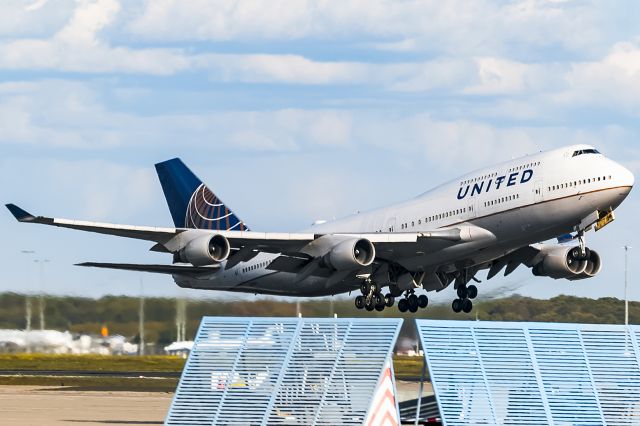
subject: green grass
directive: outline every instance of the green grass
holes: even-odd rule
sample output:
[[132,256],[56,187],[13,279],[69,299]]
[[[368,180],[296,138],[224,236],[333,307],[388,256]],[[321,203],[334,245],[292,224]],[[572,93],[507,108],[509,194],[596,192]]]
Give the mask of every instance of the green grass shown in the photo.
[[158,372],[181,372],[186,361],[182,358],[170,356],[112,356],[90,355],[60,355],[38,354],[0,354],[0,370],[66,370],[89,371],[111,371],[115,372],[123,371]]
[[53,387],[58,387],[62,390],[106,391],[158,392],[174,392],[178,383],[178,379],[153,378],[144,378],[82,377],[25,376],[0,376],[0,385],[40,386]]
[[[393,360],[394,368],[396,379],[413,379],[420,378],[422,374],[423,362],[423,358],[418,356],[414,357],[404,356],[394,356]],[[428,371],[425,377],[428,379]]]
[[[147,372],[181,372],[185,362],[183,358],[167,356],[120,356],[74,355],[23,354],[0,354],[0,370],[38,370],[119,372],[124,371]],[[87,390],[117,390],[173,392],[178,382],[178,378],[130,378],[108,377],[69,377],[47,376],[0,376],[0,385],[58,386],[66,389]],[[395,356],[393,360],[396,379],[418,379],[422,373],[423,358],[419,357]]]

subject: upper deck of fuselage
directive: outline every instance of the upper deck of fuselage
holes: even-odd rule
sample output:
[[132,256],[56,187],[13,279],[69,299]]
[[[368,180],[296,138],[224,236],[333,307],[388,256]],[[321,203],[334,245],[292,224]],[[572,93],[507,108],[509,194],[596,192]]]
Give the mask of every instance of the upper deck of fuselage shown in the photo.
[[[308,232],[331,232],[344,231],[353,227],[354,231],[359,228],[358,224],[367,221],[367,216],[381,216],[392,217],[399,211],[417,209],[428,205],[431,210],[435,206],[443,207],[446,212],[449,208],[456,209],[457,203],[464,203],[474,196],[485,196],[489,197],[497,191],[513,188],[517,189],[521,185],[537,180],[541,180],[543,176],[552,175],[559,173],[571,173],[574,166],[595,160],[605,158],[594,146],[583,144],[578,144],[528,155],[476,170],[437,186],[409,200],[389,206],[379,208],[365,212],[359,213],[309,228]],[[607,158],[605,163],[623,168]]]

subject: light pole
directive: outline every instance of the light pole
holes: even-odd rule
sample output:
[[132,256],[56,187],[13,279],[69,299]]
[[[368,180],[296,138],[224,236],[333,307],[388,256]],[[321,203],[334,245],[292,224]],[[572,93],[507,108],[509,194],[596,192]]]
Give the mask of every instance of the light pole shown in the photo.
[[143,279],[140,275],[140,287],[139,310],[138,314],[139,316],[139,349],[138,354],[141,356],[145,354],[145,350],[144,321],[144,288]]
[[40,329],[41,331],[45,329],[45,322],[44,311],[45,307],[44,294],[44,264],[51,261],[48,259],[37,259],[33,261],[40,265],[39,272],[40,277],[39,306],[39,311]]
[[624,246],[625,252],[625,284],[624,288],[625,310],[625,326],[629,326],[629,321],[628,300],[628,250],[633,248],[629,246]]
[[[32,315],[31,310],[31,299],[28,293],[25,293],[25,318],[26,322],[25,327],[27,333],[31,332],[31,319]],[[36,254],[34,250],[24,249],[19,252],[26,255],[31,255]],[[29,268],[29,263],[26,264],[25,273]],[[29,260],[26,261],[29,262]]]

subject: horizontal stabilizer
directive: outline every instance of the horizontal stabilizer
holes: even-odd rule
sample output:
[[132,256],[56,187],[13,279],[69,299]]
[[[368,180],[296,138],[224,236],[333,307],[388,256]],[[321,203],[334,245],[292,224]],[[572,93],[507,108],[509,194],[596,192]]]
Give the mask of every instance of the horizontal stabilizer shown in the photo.
[[215,265],[204,267],[197,267],[189,265],[181,265],[137,264],[115,263],[83,262],[75,266],[91,267],[124,270],[147,272],[167,274],[190,275],[208,274],[216,272],[219,268],[219,265]]

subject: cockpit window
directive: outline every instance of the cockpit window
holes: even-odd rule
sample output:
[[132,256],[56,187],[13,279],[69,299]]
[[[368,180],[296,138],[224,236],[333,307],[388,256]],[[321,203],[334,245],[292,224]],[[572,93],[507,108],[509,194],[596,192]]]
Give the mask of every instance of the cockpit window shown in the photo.
[[574,152],[572,157],[574,157],[586,154],[600,154],[600,152],[598,150],[594,149],[585,149],[581,150],[578,150]]

